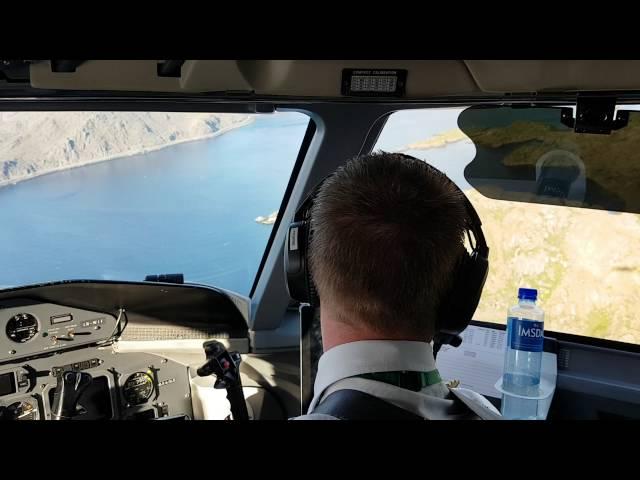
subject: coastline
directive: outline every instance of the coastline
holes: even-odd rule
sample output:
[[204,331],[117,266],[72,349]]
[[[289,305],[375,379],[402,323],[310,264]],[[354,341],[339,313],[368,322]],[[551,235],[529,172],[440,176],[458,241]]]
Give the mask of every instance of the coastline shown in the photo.
[[196,137],[184,139],[165,144],[148,147],[140,150],[117,154],[112,156],[102,157],[83,162],[45,170],[39,171],[34,174],[19,177],[4,181],[0,181],[0,188],[13,185],[47,175],[95,164],[145,154],[166,148],[185,143],[212,139],[239,128],[250,125],[255,120],[255,116],[249,116],[246,120],[221,129],[215,132]]
[[463,142],[473,143],[463,132],[458,129],[454,129],[433,136],[425,140],[420,141],[407,145],[396,150],[397,152],[402,153],[412,150],[426,150],[444,148],[452,144]]

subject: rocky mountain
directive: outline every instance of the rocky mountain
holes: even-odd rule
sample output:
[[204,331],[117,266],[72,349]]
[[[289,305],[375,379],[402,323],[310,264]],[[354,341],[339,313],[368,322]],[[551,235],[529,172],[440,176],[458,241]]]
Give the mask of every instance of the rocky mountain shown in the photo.
[[55,171],[119,157],[142,153],[182,142],[211,137],[248,123],[252,118],[247,115],[207,113],[121,112],[0,112],[0,186]]

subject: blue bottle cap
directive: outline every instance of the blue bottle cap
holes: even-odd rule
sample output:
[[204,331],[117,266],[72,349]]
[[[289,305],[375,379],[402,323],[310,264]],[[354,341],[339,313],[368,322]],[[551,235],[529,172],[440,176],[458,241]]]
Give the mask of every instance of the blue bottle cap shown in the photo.
[[518,299],[531,300],[536,301],[537,299],[537,291],[536,289],[524,288],[519,288],[518,293]]

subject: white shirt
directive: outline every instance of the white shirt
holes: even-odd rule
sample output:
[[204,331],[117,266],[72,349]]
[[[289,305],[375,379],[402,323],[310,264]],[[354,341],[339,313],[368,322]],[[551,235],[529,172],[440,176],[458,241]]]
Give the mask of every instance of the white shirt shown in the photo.
[[356,377],[361,374],[400,371],[430,372],[437,369],[430,343],[411,341],[373,340],[353,342],[339,345],[330,349],[321,356],[314,386],[314,397],[309,408],[310,413],[296,418],[302,420],[336,419],[328,415],[312,413],[315,407],[326,397],[337,390],[346,389],[357,390],[377,397],[399,407],[428,419],[437,420],[470,418],[469,412],[461,413],[450,393],[454,395],[479,417],[483,419],[498,419],[502,417],[490,402],[480,395],[467,389],[449,387],[442,382],[427,386],[417,392],[375,380]]

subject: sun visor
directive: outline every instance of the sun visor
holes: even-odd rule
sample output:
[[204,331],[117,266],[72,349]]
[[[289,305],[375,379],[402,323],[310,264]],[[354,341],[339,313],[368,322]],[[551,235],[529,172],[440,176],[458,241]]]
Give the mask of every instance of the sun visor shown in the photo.
[[619,108],[615,112],[615,103],[598,101],[594,103],[579,103],[577,108],[564,107],[477,106],[464,110],[458,119],[459,128],[475,143],[476,156],[465,169],[464,175],[467,181],[482,194],[493,199],[577,207],[620,212],[640,213],[640,112]]

